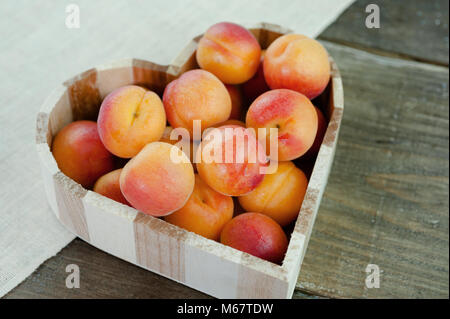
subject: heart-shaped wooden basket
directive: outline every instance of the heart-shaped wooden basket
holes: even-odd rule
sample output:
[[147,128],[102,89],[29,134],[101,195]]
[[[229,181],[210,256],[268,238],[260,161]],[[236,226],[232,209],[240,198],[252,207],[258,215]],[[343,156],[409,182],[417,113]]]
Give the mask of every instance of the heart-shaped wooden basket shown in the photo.
[[[60,172],[51,152],[52,139],[59,130],[72,121],[84,119],[96,120],[101,102],[106,95],[116,88],[131,84],[142,85],[160,94],[168,83],[186,71],[198,67],[195,56],[199,36],[192,40],[171,65],[165,66],[142,60],[130,59],[91,69],[72,78],[54,90],[44,103],[37,117],[36,142],[47,196],[50,205],[60,222],[72,232],[87,242],[113,255],[213,296],[223,298],[290,298],[293,293],[299,272],[333,160],[343,112],[343,87],[337,66],[330,57],[331,79],[326,91],[313,102],[321,108],[329,122],[327,130],[313,169],[306,194],[297,220],[291,235],[288,249],[282,265],[277,265],[187,231],[109,199],[85,188]],[[264,49],[278,37],[291,31],[275,25],[263,23],[249,29]]]

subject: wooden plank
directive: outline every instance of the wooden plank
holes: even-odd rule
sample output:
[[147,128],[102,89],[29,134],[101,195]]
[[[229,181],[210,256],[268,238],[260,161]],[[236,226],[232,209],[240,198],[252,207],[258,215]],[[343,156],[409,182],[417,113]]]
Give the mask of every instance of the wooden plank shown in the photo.
[[[358,0],[352,5],[331,25],[320,35],[321,39],[358,47],[362,47],[383,54],[387,51],[400,56],[449,66],[449,0],[435,0],[431,1],[415,0],[403,1],[381,0],[376,1],[368,0]],[[380,9],[380,29],[369,29],[365,27],[365,21],[368,14],[365,11],[367,4],[376,3]]]
[[[312,294],[331,297],[408,298],[448,298],[449,268],[449,148],[448,68],[379,56],[334,44],[324,42],[327,48],[339,66],[344,83],[345,111],[334,164],[302,267],[297,285],[298,290]],[[377,264],[382,271],[380,289],[369,289],[365,287],[365,269],[368,264]]]

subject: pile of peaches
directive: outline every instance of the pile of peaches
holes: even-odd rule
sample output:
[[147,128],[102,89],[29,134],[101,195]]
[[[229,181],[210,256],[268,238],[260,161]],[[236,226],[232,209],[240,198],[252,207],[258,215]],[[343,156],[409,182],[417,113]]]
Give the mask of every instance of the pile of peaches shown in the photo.
[[[272,262],[281,263],[288,245],[286,230],[297,219],[309,180],[297,163],[314,159],[320,147],[327,125],[324,114],[310,101],[324,92],[330,77],[330,66],[327,52],[319,42],[299,34],[289,34],[277,38],[266,50],[262,50],[252,33],[240,25],[224,22],[211,26],[199,41],[196,56],[199,68],[185,72],[166,86],[162,97],[144,87],[133,85],[121,87],[112,92],[102,101],[97,122],[81,120],[70,123],[57,133],[52,144],[52,152],[61,171],[84,187],[152,216],[163,218],[167,222]],[[228,150],[241,155],[240,160],[208,161],[201,159],[205,150]],[[278,142],[274,160],[267,149],[273,138]],[[189,133],[187,138],[173,137],[173,132],[180,128]],[[269,173],[264,171],[270,161],[276,161],[276,171]],[[256,145],[257,156],[246,150],[245,145]],[[201,132],[200,139],[193,138],[196,122]],[[265,133],[260,133],[260,128],[266,128]],[[174,160],[175,153],[180,160]]]

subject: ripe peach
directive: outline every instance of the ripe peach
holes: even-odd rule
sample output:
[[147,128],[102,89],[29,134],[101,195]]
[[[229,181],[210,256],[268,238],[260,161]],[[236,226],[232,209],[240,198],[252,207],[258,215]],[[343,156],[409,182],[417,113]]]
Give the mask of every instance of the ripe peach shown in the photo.
[[[247,127],[254,128],[258,134],[258,128],[266,128],[266,132],[265,136],[267,150],[270,140],[270,128],[278,128],[278,161],[284,161],[291,160],[302,156],[313,144],[317,130],[318,122],[316,110],[308,98],[302,94],[291,90],[283,89],[269,91],[258,97],[251,105],[247,113],[246,120]],[[264,139],[264,135],[258,137]]]
[[244,82],[251,78],[257,70],[260,58],[261,49],[259,43],[250,31],[239,25],[227,22],[223,22],[214,25],[209,28],[200,40],[197,48],[196,57],[198,63],[201,68],[209,71],[216,75],[221,81],[227,84],[239,84]]
[[131,85],[119,88],[110,93],[104,100],[101,105],[98,120],[98,129],[100,137],[104,145],[109,151],[117,156],[125,158],[130,158],[134,156],[148,143],[159,140],[163,133],[166,122],[166,118],[163,105],[161,100],[157,94],[138,86]]
[[265,55],[263,66],[265,79],[270,88],[275,89],[284,88],[294,90],[303,94],[312,99],[321,94],[326,87],[330,77],[330,65],[327,50],[317,41],[300,34],[287,34],[276,39],[268,48]]
[[296,219],[300,210],[303,199],[307,189],[308,181],[304,173],[291,162],[279,162],[277,171],[273,174],[267,174],[261,184],[251,192],[243,196],[239,196],[239,203],[245,210],[264,214],[272,218],[282,226],[285,226]]
[[263,259],[276,263],[281,263],[284,257],[288,244],[287,238],[281,227],[274,220],[269,217],[259,213],[248,212],[237,216],[225,225],[221,233],[221,243]]
[[229,94],[223,83],[215,76],[211,73],[207,71],[198,69],[186,72],[177,79],[171,82],[166,86],[163,97],[163,101],[169,123],[174,128],[182,127],[187,129],[192,137],[193,131],[193,120],[201,120],[201,128],[202,130],[213,125],[224,121],[229,118],[231,111],[231,99]]
[[243,93],[246,98],[247,102],[249,103],[253,102],[256,98],[265,92],[270,90],[265,80],[264,76],[263,65],[263,61],[265,53],[265,50],[261,50],[261,58],[256,74],[250,79],[246,82],[242,84]]
[[[120,188],[124,196],[133,207],[147,214],[154,216],[162,216],[167,215],[183,207],[194,189],[194,171],[188,157],[178,147],[162,142],[154,142],[148,144],[133,158],[125,165],[120,176]],[[178,157],[183,160],[179,163],[173,159],[172,152]]]
[[308,158],[314,158],[318,153],[324,137],[325,133],[326,133],[327,125],[328,124],[323,114],[320,110],[319,108],[315,107],[318,117],[318,126],[316,136],[312,146],[310,148],[303,156],[303,157]]
[[234,85],[225,85],[230,95],[232,106],[232,107],[229,119],[232,120],[240,120],[241,118],[241,113],[244,105],[243,104],[243,99],[241,91],[239,87]]
[[86,188],[92,187],[98,178],[108,172],[114,169],[114,162],[113,155],[105,148],[100,139],[97,129],[97,123],[92,121],[77,121],[69,124],[59,131],[53,140],[52,147],[52,152],[60,170],[69,177]]
[[254,134],[247,129],[236,125],[226,125],[218,128],[215,128],[205,134],[204,138],[200,145],[201,147],[197,152],[197,169],[200,176],[208,185],[218,192],[226,195],[235,196],[246,194],[258,186],[262,181],[264,177],[263,166],[266,166],[266,160],[263,148],[257,140]]
[[186,204],[179,210],[165,217],[165,221],[213,240],[218,240],[223,226],[232,218],[234,206],[232,197],[221,194],[211,188],[195,174],[195,183],[194,190]]
[[122,169],[117,169],[104,175],[97,180],[94,186],[93,191],[123,204],[131,206],[125,198],[122,193],[120,189],[120,185],[119,180]]

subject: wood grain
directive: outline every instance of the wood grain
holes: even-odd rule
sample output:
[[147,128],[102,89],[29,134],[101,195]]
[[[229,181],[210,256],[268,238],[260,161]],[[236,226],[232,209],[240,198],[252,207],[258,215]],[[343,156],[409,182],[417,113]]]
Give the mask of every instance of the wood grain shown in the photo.
[[[449,0],[435,0],[431,1],[415,0],[402,1],[382,0],[375,1],[371,0],[358,0],[341,15],[336,22],[331,25],[321,34],[319,38],[347,45],[370,50],[380,54],[394,55],[448,66],[449,60]],[[376,3],[380,9],[380,29],[369,29],[365,27],[365,21],[368,14],[365,11],[367,4]]]
[[[410,298],[448,298],[449,228],[449,203],[448,198],[449,176],[449,136],[448,81],[449,73],[447,68],[379,56],[334,44],[325,42],[327,48],[340,67],[345,89],[346,106],[334,164],[300,274],[297,288],[305,292],[329,297]],[[370,263],[377,264],[382,271],[380,289],[365,289],[366,267]]]

